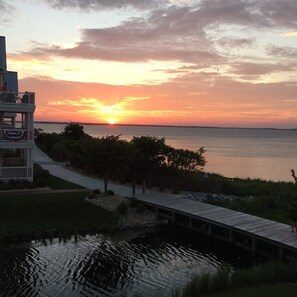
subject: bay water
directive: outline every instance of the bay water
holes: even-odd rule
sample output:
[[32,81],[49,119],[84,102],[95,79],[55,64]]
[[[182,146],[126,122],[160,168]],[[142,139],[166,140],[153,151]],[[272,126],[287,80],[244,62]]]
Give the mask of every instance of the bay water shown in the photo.
[[[236,177],[280,181],[293,181],[290,170],[297,169],[297,130],[265,129],[227,128],[192,127],[160,126],[100,125],[92,125],[84,124],[84,131],[88,134],[94,137],[102,137],[108,135],[121,135],[121,139],[130,140],[135,136],[146,136],[165,137],[166,143],[176,148],[190,149],[195,151],[201,147],[206,149],[205,155],[207,163],[204,169],[205,172],[217,173],[232,178]],[[45,123],[47,124],[36,123],[34,127],[43,129],[46,133],[56,132],[61,133],[67,124],[63,124]]]

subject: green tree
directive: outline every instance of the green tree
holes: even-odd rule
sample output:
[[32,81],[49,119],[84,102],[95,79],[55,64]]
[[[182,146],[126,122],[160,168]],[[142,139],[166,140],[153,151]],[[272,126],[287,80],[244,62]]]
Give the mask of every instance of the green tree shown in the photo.
[[[142,180],[142,190],[145,194],[146,184],[148,180],[164,163],[166,159],[165,154],[167,147],[165,143],[165,138],[158,138],[150,136],[142,136],[140,137],[134,137],[131,141],[132,146],[133,144],[134,150],[134,159],[131,165],[134,171],[134,179],[136,175],[140,176]],[[135,190],[133,188],[133,193]]]
[[184,172],[195,172],[199,171],[204,167],[206,163],[204,155],[205,151],[206,150],[202,147],[198,149],[200,150],[195,151],[197,152],[188,150],[180,149],[175,149],[171,147],[168,149],[167,158],[167,162],[168,166]]
[[67,138],[74,140],[79,140],[84,138],[87,134],[86,135],[83,129],[83,126],[80,125],[76,123],[69,123],[64,129],[63,133],[61,134]]
[[295,182],[296,185],[297,183],[297,178],[295,174],[295,170],[293,169],[291,169],[291,174]]
[[99,141],[96,144],[95,161],[97,164],[97,168],[99,172],[103,177],[104,183],[104,189],[105,197],[107,194],[109,180],[113,173],[118,170],[122,170],[120,169],[127,164],[129,155],[130,145],[127,141],[121,140],[119,139],[119,135],[116,136],[112,135],[111,136],[107,136],[97,140]]
[[64,161],[66,160],[68,156],[68,152],[65,146],[60,142],[58,142],[53,145],[51,150],[53,158],[58,161]]

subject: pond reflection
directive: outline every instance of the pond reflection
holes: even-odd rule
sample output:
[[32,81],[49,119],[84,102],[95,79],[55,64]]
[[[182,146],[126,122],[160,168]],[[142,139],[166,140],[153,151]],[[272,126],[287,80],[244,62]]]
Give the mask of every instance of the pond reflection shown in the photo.
[[237,256],[235,251],[202,238],[198,234],[190,238],[187,233],[165,229],[143,234],[124,234],[125,239],[116,236],[110,237],[102,235],[92,235],[78,238],[72,237],[65,241],[56,239],[17,245],[18,246],[4,245],[0,246],[0,296],[53,296],[57,297],[72,296],[136,296],[169,296],[173,289],[181,287],[195,274],[202,272],[214,272],[220,263],[227,262],[234,268],[247,263]]

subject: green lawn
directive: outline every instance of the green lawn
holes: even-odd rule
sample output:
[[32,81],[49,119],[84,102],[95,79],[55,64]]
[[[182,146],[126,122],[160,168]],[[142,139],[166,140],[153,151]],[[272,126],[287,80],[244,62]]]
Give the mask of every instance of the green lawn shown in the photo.
[[84,200],[86,196],[86,192],[77,192],[75,193],[63,193],[35,194],[13,195],[2,197],[0,195],[0,238],[11,237],[18,235],[50,234],[57,230],[67,233],[77,232],[91,230],[110,230],[116,225],[116,217],[110,212],[89,203]]
[[47,181],[48,181],[48,186],[52,189],[82,189],[85,188],[81,186],[64,180],[58,177],[51,175],[50,175]]
[[221,293],[216,293],[204,295],[201,296],[214,297],[296,297],[297,295],[297,284],[288,284],[283,283],[279,284],[269,285],[265,285],[254,287],[244,288],[225,291]]

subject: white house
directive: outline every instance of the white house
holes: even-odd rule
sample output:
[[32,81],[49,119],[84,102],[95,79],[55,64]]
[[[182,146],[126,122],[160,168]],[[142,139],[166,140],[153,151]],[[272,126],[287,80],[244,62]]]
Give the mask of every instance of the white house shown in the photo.
[[[33,162],[34,140],[34,122],[35,100],[35,93],[31,92],[19,92],[18,87],[18,83],[17,72],[7,71],[5,37],[0,36],[0,116],[0,181],[14,179],[33,181]],[[7,87],[7,91],[3,91],[2,86],[6,83]]]

